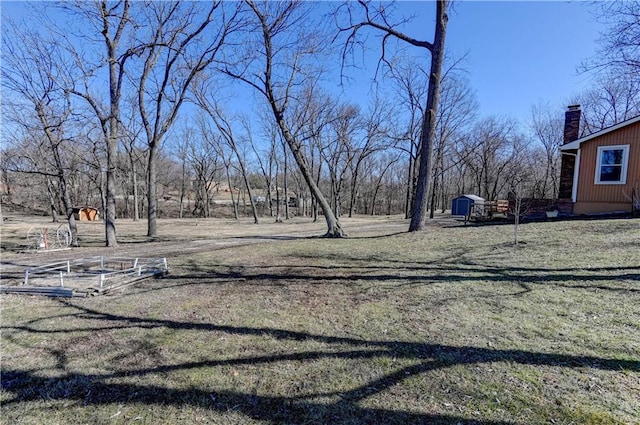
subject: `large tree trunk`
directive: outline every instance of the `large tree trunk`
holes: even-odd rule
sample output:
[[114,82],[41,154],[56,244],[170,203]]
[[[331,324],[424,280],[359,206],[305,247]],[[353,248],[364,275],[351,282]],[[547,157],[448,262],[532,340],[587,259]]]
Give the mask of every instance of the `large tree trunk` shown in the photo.
[[118,62],[116,50],[124,26],[128,16],[129,2],[124,3],[121,21],[114,38],[110,40],[107,7],[106,1],[103,1],[100,6],[104,28],[103,33],[107,51],[107,57],[109,61],[109,69],[110,113],[108,121],[109,125],[108,133],[106,142],[107,146],[106,195],[105,222],[105,238],[107,247],[117,247],[117,242],[115,221],[116,219],[116,163],[117,159],[118,129],[120,114],[119,106],[120,102],[122,70],[122,63]]
[[437,14],[434,41],[431,49],[431,65],[426,110],[421,129],[420,163],[416,194],[412,206],[412,214],[409,231],[419,231],[423,229],[426,216],[429,186],[429,180],[431,176],[433,144],[436,134],[436,125],[437,111],[440,95],[440,89],[446,30],[448,18],[446,11],[449,0],[438,0],[437,5]]
[[[105,223],[105,234],[107,246],[112,247],[117,246],[117,242],[115,222],[116,218],[116,155],[117,133],[113,134],[114,131],[112,126],[112,134],[110,138],[115,140],[108,141],[107,158],[107,181],[106,200]],[[118,124],[117,123],[113,123],[114,127]]]
[[157,237],[157,167],[155,157],[156,159],[156,150],[154,145],[150,145],[149,153],[147,174],[148,178],[147,185],[148,186],[147,193],[147,201],[148,209],[147,213],[148,221],[147,225],[148,229],[147,234],[148,237]]

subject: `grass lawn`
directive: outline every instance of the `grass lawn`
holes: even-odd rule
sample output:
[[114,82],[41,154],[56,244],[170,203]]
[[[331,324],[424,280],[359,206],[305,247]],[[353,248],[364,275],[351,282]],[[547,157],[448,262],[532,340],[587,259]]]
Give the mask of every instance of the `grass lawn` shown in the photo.
[[2,295],[2,388],[0,392],[2,423],[65,424],[171,424],[192,423],[251,424],[640,424],[640,221],[636,219],[521,224],[519,247],[511,245],[513,226],[449,227],[432,226],[423,233],[376,231],[375,227],[342,240],[300,237],[274,238],[265,242],[173,254],[168,260],[172,273],[101,297],[63,299]]

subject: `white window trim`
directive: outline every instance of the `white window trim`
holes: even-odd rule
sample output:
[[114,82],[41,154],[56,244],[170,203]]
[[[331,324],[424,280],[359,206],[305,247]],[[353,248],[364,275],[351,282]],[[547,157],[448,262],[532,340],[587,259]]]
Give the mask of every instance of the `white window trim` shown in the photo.
[[579,178],[580,160],[581,154],[581,150],[580,148],[577,152],[575,159],[575,163],[573,180],[572,191],[572,202],[577,202],[577,198]]
[[[595,174],[594,180],[594,184],[601,185],[622,185],[626,184],[627,170],[628,166],[629,154],[630,145],[618,145],[602,146],[598,146],[597,151]],[[622,149],[623,151],[621,177],[621,181],[600,181],[601,169],[602,152],[605,150],[614,150],[616,149]]]

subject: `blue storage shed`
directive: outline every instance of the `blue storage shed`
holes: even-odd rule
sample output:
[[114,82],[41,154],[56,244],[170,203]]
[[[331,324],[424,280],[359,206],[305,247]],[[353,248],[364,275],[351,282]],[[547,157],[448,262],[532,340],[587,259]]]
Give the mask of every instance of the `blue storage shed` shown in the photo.
[[469,217],[473,211],[479,214],[483,214],[484,204],[485,199],[475,195],[462,195],[457,197],[452,200],[452,208],[451,206],[452,215],[457,216],[462,216]]

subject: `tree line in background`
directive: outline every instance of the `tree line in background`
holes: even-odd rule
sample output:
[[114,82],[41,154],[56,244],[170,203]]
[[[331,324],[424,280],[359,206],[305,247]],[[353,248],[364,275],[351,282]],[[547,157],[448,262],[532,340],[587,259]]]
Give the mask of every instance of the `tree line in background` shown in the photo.
[[[56,6],[56,22],[43,18],[39,29],[12,21],[3,26],[2,65],[3,113],[2,180],[5,200],[50,212],[54,221],[63,214],[69,222],[74,243],[78,243],[73,208],[82,205],[98,206],[104,219],[106,245],[117,246],[115,218],[148,219],[148,236],[155,237],[157,217],[210,217],[223,214],[252,216],[256,223],[264,216],[280,221],[294,214],[327,219],[328,233],[341,236],[339,216],[358,214],[403,214],[410,219],[419,183],[427,184],[422,201],[431,213],[448,208],[452,197],[470,192],[491,200],[505,197],[517,185],[523,196],[540,199],[557,197],[560,147],[563,135],[563,110],[545,104],[533,105],[530,120],[525,126],[507,117],[482,117],[460,60],[445,59],[439,79],[439,94],[428,151],[423,150],[429,81],[434,69],[413,57],[389,54],[388,35],[425,47],[399,31],[404,20],[392,21],[392,6],[377,7],[365,2],[339,6],[331,13],[346,42],[314,12],[315,3],[281,2],[118,2],[68,2]],[[640,114],[640,83],[637,52],[640,18],[638,2],[617,2],[599,6],[618,36],[603,36],[599,56],[580,66],[595,75],[593,88],[565,102],[582,105],[582,134],[587,134]],[[323,59],[338,50],[347,62],[365,29],[384,33],[378,81],[366,106],[345,100],[323,86]],[[239,114],[234,108],[225,86],[241,84],[256,92],[255,108]],[[421,159],[428,152],[428,179],[420,177]],[[61,25],[63,18],[83,25]]]

